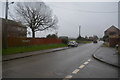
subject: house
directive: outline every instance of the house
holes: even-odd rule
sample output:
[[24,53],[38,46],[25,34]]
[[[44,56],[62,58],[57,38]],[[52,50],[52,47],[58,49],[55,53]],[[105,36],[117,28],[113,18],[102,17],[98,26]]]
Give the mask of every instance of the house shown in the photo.
[[104,35],[103,40],[106,42],[108,42],[108,46],[113,47],[115,47],[116,44],[118,44],[120,37],[120,30],[113,25],[111,27],[104,31]]
[[111,27],[107,29],[104,33],[104,36],[113,37],[117,38],[120,37],[120,30],[113,25]]
[[4,28],[6,25],[7,23],[7,37],[27,37],[27,27],[18,22],[12,21],[14,20],[7,20],[7,22],[6,24],[6,20],[2,18],[0,18],[2,21],[2,34],[4,34],[3,30],[4,32]]

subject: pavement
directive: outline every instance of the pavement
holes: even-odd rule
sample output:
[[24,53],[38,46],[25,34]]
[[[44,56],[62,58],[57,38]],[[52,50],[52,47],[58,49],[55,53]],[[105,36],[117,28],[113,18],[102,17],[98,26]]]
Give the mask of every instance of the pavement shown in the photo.
[[44,53],[48,53],[62,50],[68,49],[68,47],[61,47],[61,48],[47,49],[48,50],[35,51],[31,52],[19,53],[10,55],[6,55],[2,57],[2,61],[7,61],[16,59],[23,58],[31,56],[38,55]]
[[99,47],[93,55],[94,58],[100,61],[113,66],[118,67],[120,68],[120,62],[119,64],[120,55],[118,54],[116,49],[115,48],[105,47]]

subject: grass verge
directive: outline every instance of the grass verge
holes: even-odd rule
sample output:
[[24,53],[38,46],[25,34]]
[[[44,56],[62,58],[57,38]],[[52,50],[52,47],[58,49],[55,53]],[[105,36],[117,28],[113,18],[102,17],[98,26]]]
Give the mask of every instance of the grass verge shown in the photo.
[[109,43],[104,43],[100,46],[103,47],[109,47],[108,44]]
[[2,55],[6,55],[11,54],[20,53],[29,52],[43,50],[50,49],[62,47],[66,47],[68,45],[64,44],[46,44],[42,45],[37,45],[29,46],[15,47],[11,47],[7,49],[2,49]]
[[120,55],[120,47],[118,50],[118,54]]

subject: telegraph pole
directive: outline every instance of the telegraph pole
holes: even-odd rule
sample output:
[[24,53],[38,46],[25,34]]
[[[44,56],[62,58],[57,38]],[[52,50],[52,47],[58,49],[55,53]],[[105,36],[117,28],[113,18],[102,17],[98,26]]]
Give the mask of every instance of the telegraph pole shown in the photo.
[[4,33],[3,40],[4,40],[3,42],[3,46],[6,50],[7,48],[7,36],[8,38],[7,34],[8,30],[7,32],[8,24],[8,5],[15,3],[13,2],[12,2],[8,4],[8,0],[6,0],[6,4],[5,15],[5,26],[3,26],[3,32],[4,30],[3,35]]
[[81,37],[80,31],[81,27],[81,24],[79,27],[79,37]]
[[8,21],[7,17],[8,19],[8,0],[6,0],[6,4],[5,17],[5,26],[3,26],[4,28],[3,27],[4,31],[4,40],[3,38],[4,42],[3,40],[4,44],[4,48],[7,49],[7,31]]

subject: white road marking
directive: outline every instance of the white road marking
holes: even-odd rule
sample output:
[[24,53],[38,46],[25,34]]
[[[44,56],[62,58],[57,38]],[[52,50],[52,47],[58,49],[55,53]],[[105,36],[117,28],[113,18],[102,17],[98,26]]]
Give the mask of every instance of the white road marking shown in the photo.
[[62,80],[69,80],[71,78],[65,78]]
[[85,65],[89,63],[90,62],[84,62]]
[[88,59],[88,61],[91,61],[91,59]]
[[80,70],[78,69],[76,69],[71,73],[75,74]]
[[62,80],[69,80],[71,78],[65,78]]
[[72,75],[68,75],[64,78],[72,78]]
[[[91,60],[92,59],[87,59],[89,60],[83,63],[83,64],[79,66],[80,69],[84,68],[86,64],[88,64]],[[71,76],[73,75],[68,75],[62,80],[68,80],[73,77]],[[79,72],[79,69],[76,69],[71,73],[76,74]]]
[[82,69],[85,65],[82,65],[78,68]]

